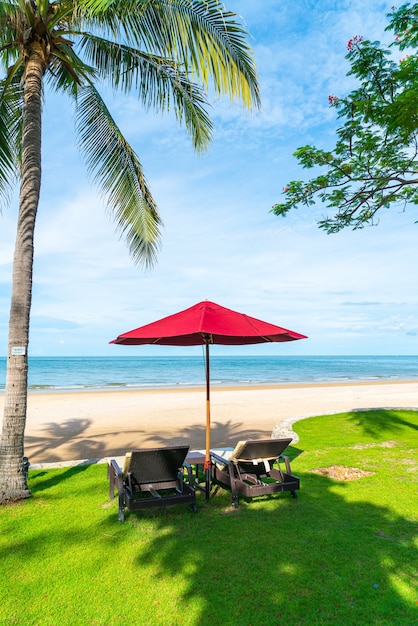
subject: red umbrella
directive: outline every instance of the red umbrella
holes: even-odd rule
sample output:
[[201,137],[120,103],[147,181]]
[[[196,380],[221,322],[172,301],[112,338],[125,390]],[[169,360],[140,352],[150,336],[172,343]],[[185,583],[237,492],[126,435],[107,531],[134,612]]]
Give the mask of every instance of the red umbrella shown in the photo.
[[120,335],[110,343],[129,345],[156,344],[178,346],[205,345],[206,349],[206,444],[205,465],[207,480],[207,497],[210,466],[210,373],[209,344],[236,345],[291,341],[306,338],[306,336],[257,319],[221,306],[209,301],[203,301],[189,308],[133,330]]

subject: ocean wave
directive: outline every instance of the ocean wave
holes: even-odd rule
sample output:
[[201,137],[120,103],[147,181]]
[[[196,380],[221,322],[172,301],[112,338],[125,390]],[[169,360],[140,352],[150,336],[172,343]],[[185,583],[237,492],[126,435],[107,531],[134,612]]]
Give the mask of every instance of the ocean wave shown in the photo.
[[[197,388],[205,385],[205,362],[201,357],[146,357],[29,357],[29,392],[36,392],[140,389]],[[211,386],[268,385],[381,381],[418,380],[418,356],[413,356],[356,356],[327,357],[237,356],[221,356],[213,355],[211,359]],[[4,393],[6,374],[6,358],[0,358],[0,394]]]

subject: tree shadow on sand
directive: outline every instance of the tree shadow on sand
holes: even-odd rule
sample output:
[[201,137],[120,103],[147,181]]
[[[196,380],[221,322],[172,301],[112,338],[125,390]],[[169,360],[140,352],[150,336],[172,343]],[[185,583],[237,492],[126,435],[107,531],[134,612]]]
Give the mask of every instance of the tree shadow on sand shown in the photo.
[[[239,440],[269,438],[271,433],[258,429],[244,428],[242,422],[234,422],[230,420],[224,422],[212,422],[211,427],[211,448],[234,447]],[[146,438],[146,442],[157,441],[161,446],[176,445],[189,445],[191,449],[205,449],[206,428],[204,424],[196,424],[179,431],[179,436],[167,436],[162,433],[154,433]]]
[[[122,456],[128,451],[136,448],[158,446],[189,445],[190,449],[203,449],[205,445],[205,439],[206,433],[204,424],[200,423],[184,428],[179,422],[177,430],[171,429],[170,434],[157,430],[148,433],[142,429],[126,430],[121,431],[116,428],[104,434],[96,434],[93,438],[88,432],[93,422],[88,419],[70,419],[60,423],[52,422],[46,425],[43,436],[26,436],[25,441],[25,453],[30,458],[40,459],[45,463],[59,462],[63,460],[63,451],[65,451],[65,459],[73,460],[80,459],[96,459],[113,456]],[[213,422],[211,430],[211,443],[212,447],[234,446],[236,441],[243,439],[266,438],[270,437],[272,433],[257,429],[244,428],[242,423],[230,421],[224,422]]]
[[138,435],[143,437],[144,431],[137,430],[123,431],[124,439],[124,444],[118,448],[112,444],[122,432],[117,430],[93,437],[85,435],[93,421],[87,419],[70,419],[60,423],[51,422],[45,427],[43,436],[25,436],[25,452],[30,461],[32,455],[46,463],[53,462],[59,462],[63,460],[61,447],[65,447],[66,458],[75,459],[96,459],[112,455],[119,455],[124,454],[126,450],[138,447]]
[[79,437],[82,433],[88,429],[91,424],[91,420],[87,419],[70,419],[60,423],[54,422],[49,422],[44,430],[45,434],[41,437],[31,436],[25,436],[25,451],[30,458],[31,450],[36,450],[36,454],[45,458],[45,462],[52,460],[59,460],[54,458],[48,459],[53,456],[53,451],[57,448],[65,444],[72,439]]

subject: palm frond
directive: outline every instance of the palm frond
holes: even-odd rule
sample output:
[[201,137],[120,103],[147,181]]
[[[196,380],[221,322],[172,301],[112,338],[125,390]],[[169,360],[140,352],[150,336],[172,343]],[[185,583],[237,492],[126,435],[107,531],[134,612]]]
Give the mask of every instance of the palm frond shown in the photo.
[[15,62],[19,55],[19,51],[14,42],[15,42],[17,34],[16,27],[13,19],[18,13],[16,5],[5,2],[0,2],[0,62],[3,68],[7,71],[9,65]]
[[135,262],[151,267],[155,262],[160,243],[160,231],[161,221],[154,201],[143,174],[142,167],[135,153],[124,138],[100,96],[93,85],[85,85],[79,89],[76,104],[76,121],[79,134],[79,144],[86,157],[86,163],[89,171],[106,196],[108,208],[114,215],[117,226],[127,241],[131,254]]
[[1,83],[0,120],[0,195],[6,188],[11,170],[20,163],[19,141],[21,93],[16,83],[31,48],[25,45],[32,36],[43,42],[46,55],[46,79],[53,89],[65,92],[76,100],[77,125],[80,135],[79,144],[86,157],[87,167],[106,195],[109,208],[114,210],[117,224],[127,240],[134,259],[149,265],[154,262],[160,241],[160,219],[137,156],[122,135],[94,85],[100,77],[124,93],[135,91],[144,106],[159,111],[172,111],[192,136],[195,148],[201,151],[210,142],[212,125],[207,112],[209,87],[217,94],[228,94],[232,98],[240,98],[246,106],[259,105],[258,85],[252,51],[246,40],[247,32],[235,14],[226,10],[220,0],[58,0],[53,4],[48,0],[0,0],[0,56],[8,77]]
[[[182,54],[186,59],[190,59],[192,72],[207,86],[210,76],[213,81],[215,92],[219,94],[227,93],[233,98],[241,98],[245,107],[260,106],[260,100],[255,63],[251,48],[247,41],[247,31],[237,20],[238,15],[225,9],[225,5],[218,0],[198,0],[191,3],[187,0],[165,0],[163,10],[172,35],[181,38],[183,46]],[[183,27],[190,20],[188,29]]]
[[98,72],[113,83],[113,88],[128,92],[134,89],[143,105],[156,111],[166,111],[173,110],[179,122],[184,123],[193,140],[194,146],[199,152],[206,148],[211,139],[212,124],[206,110],[208,105],[205,91],[198,85],[190,81],[189,77],[177,67],[176,63],[161,57],[110,42],[99,37],[89,36],[84,36],[81,44],[84,54],[90,63],[98,68]]
[[77,94],[77,86],[85,82],[89,82],[96,77],[96,71],[94,67],[88,65],[76,54],[71,46],[67,44],[61,44],[54,49],[54,54],[53,59],[50,64],[50,72],[47,76],[47,80],[51,85],[54,90],[59,91],[63,90],[75,95]]
[[[9,200],[11,191],[16,178],[18,164],[20,163],[20,141],[22,125],[22,112],[23,92],[20,80],[6,80],[0,81],[0,196],[1,204],[6,205]],[[19,78],[18,73],[14,74]]]
[[18,2],[5,0],[0,1],[0,22],[3,26],[9,20],[10,16],[17,15],[21,12],[21,8]]
[[206,111],[207,101],[206,93],[195,83],[191,82],[185,74],[174,69],[170,72],[171,68],[167,68],[166,77],[172,89],[172,96],[174,104],[175,115],[180,122],[184,122],[187,129],[193,140],[194,148],[199,152],[205,149],[211,140],[213,126],[209,117]]
[[245,29],[237,20],[236,14],[225,10],[223,3],[218,0],[120,0],[114,0],[108,9],[98,0],[102,8],[96,10],[95,17],[110,33],[123,34],[127,44],[176,61],[191,78],[202,83],[206,90],[212,81],[216,94],[228,94],[233,98],[241,98],[246,107],[259,106],[260,101],[255,64],[251,48],[246,40],[247,33]]

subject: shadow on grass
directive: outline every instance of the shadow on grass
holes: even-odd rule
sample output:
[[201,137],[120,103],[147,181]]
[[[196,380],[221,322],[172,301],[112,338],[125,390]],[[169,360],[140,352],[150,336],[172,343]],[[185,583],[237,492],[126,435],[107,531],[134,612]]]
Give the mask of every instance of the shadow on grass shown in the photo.
[[[392,508],[373,504],[368,500],[369,478],[361,479],[354,490],[353,483],[338,482],[310,472],[303,454],[291,469],[301,478],[301,490],[296,500],[285,494],[249,502],[241,499],[239,509],[231,508],[231,493],[221,490],[206,504],[203,494],[197,494],[198,511],[195,515],[185,506],[127,515],[124,525],[118,522],[116,501],[108,507],[106,467],[79,466],[47,473],[31,472],[34,493],[41,492],[36,517],[44,523],[37,530],[28,525],[26,514],[17,520],[12,511],[2,519],[0,562],[6,575],[6,562],[18,553],[22,570],[13,569],[14,583],[4,591],[4,611],[11,611],[25,593],[26,601],[14,623],[43,623],[38,616],[47,609],[52,617],[45,624],[101,624],[138,623],[157,626],[168,624],[194,626],[264,626],[274,624],[369,626],[410,626],[416,622],[416,589],[413,585],[417,562],[416,525],[411,513],[399,514]],[[316,438],[312,435],[311,440],[289,449],[289,457],[310,451]],[[44,587],[57,585],[57,589],[39,603],[40,579]],[[62,620],[57,597],[65,599],[69,608],[61,613],[71,621]],[[74,620],[74,606],[83,611],[78,622]],[[27,511],[36,498],[21,505]],[[305,473],[297,470],[297,463],[304,463]],[[52,489],[64,478],[63,489]],[[37,611],[32,620],[30,610]]]
[[[202,625],[217,624],[231,625],[242,624],[262,625],[283,622],[294,624],[394,625],[412,625],[415,608],[400,595],[399,588],[410,590],[418,556],[414,540],[417,526],[412,521],[396,515],[388,509],[363,502],[349,503],[333,490],[336,482],[321,476],[306,474],[301,477],[303,491],[296,501],[284,494],[266,500],[258,499],[248,504],[242,500],[238,510],[230,508],[230,495],[220,491],[207,505],[200,498],[197,516],[178,515],[164,511],[152,515],[154,533],[137,552],[134,562],[142,577],[152,576],[154,580],[173,578],[173,588],[179,589],[177,577],[181,578],[183,591],[178,599],[179,614],[187,615],[187,607],[201,606],[200,619],[190,623]],[[127,532],[141,531],[144,517],[129,515]],[[148,601],[155,604],[155,623],[163,623],[163,598],[160,607],[157,595],[151,596]]]
[[[58,485],[64,481],[68,480],[86,471],[90,465],[88,464],[81,464],[79,465],[70,467],[64,470],[57,471],[56,475],[51,469],[47,471],[43,470],[32,470],[31,475],[31,483],[32,481],[31,492],[34,497],[39,493],[47,490]],[[37,480],[43,476],[48,476],[47,479],[41,481]]]
[[409,428],[414,430],[418,430],[418,425],[407,420],[402,417],[403,410],[394,410],[382,409],[378,410],[374,409],[372,410],[361,410],[353,412],[349,415],[349,421],[362,429],[364,433],[375,438],[383,436],[387,434],[395,435],[399,433],[405,428]]

